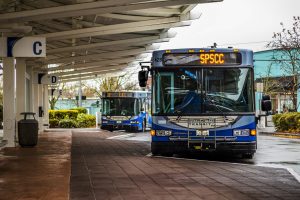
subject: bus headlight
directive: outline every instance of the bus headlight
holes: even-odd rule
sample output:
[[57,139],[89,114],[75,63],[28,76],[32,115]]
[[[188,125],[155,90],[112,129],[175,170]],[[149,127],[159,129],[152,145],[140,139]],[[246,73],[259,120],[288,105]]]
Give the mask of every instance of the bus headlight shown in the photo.
[[102,121],[103,124],[108,123],[108,121]]
[[249,129],[235,129],[237,130],[233,130],[233,135],[236,136],[249,136]]
[[138,121],[130,121],[131,124],[138,124],[140,122]]
[[156,130],[156,135],[159,136],[170,136],[172,133],[172,131],[170,130]]

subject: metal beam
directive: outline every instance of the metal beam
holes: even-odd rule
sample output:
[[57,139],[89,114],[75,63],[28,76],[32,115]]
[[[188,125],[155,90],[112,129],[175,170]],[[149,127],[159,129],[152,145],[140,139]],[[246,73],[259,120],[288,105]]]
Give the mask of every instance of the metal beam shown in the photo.
[[118,71],[122,71],[122,68],[118,69],[116,69],[104,70],[96,72],[87,73],[83,74],[80,74],[68,76],[63,76],[59,77],[61,80],[74,78],[78,78],[86,76],[90,76],[89,75],[91,76],[97,74],[97,75],[101,74],[114,73]]
[[104,35],[100,33],[107,32],[108,35],[110,30],[111,31],[115,30],[119,30],[119,34],[123,32],[121,30],[125,29],[129,29],[133,28],[150,26],[154,25],[158,25],[174,23],[182,21],[192,20],[195,19],[201,15],[199,15],[186,14],[179,17],[175,17],[163,18],[152,20],[125,23],[95,27],[78,29],[66,31],[57,32],[53,32],[44,34],[37,35],[37,36],[46,37],[48,41],[50,41],[54,39],[57,40],[74,38],[85,37],[101,35]]
[[159,42],[166,42],[170,40],[166,39],[160,39],[160,36],[151,36],[147,37],[143,37],[130,39],[121,40],[109,41],[105,42],[93,43],[90,44],[73,46],[60,48],[51,49],[47,50],[47,55],[51,55],[59,53],[71,52],[78,51],[85,51],[91,49],[96,49],[102,47],[112,46],[119,45],[128,44],[132,44],[136,45],[139,44],[143,44]]
[[[74,38],[89,37],[94,36],[98,36],[109,35],[126,33],[139,32],[162,29],[167,29],[175,27],[188,26],[192,23],[188,21],[183,21],[185,22],[168,23],[164,24],[150,25],[137,27],[123,28],[119,28],[111,30],[105,30],[97,32],[91,32],[74,35],[69,35],[46,39],[48,40],[46,41],[57,40],[67,39]],[[45,36],[46,34],[42,35],[38,35],[41,36]]]
[[127,58],[116,59],[110,60],[112,59],[107,60],[103,60],[98,62],[90,62],[81,64],[69,65],[61,66],[53,68],[48,68],[48,72],[57,73],[58,73],[57,71],[72,69],[81,69],[86,68],[84,69],[90,68],[97,67],[95,66],[101,67],[109,65],[115,65],[123,63],[124,64],[131,62],[133,60],[138,59],[135,57],[129,57]]
[[125,50],[121,51],[107,52],[98,54],[94,54],[82,56],[66,57],[68,58],[61,58],[49,60],[44,61],[44,64],[52,64],[65,63],[77,61],[92,60],[96,60],[110,58],[119,58],[125,56],[136,55],[146,51],[150,51],[149,52],[151,51],[145,48],[137,48],[139,49]]
[[152,17],[140,15],[124,14],[122,13],[118,14],[112,13],[108,13],[110,14],[104,14],[98,15],[96,16],[102,17],[115,19],[131,21],[143,21],[157,19],[160,17]]
[[56,76],[62,77],[74,75],[84,74],[89,73],[102,71],[109,70],[118,69],[122,69],[120,68],[124,69],[126,68],[128,64],[121,64],[119,65],[114,65],[102,67],[97,67],[85,69],[71,71],[58,73],[54,73],[53,75],[58,75]]
[[[202,3],[206,3],[219,2],[224,0],[189,0],[155,1],[129,0],[117,0],[119,1],[111,0],[104,1],[99,1],[90,3],[86,3],[54,7],[38,9],[0,14],[0,22],[4,22],[4,23],[8,21],[13,22],[17,22],[36,21],[48,19],[69,17],[89,15],[97,14],[101,14],[121,12],[135,10],[148,9],[153,8],[173,6],[180,5],[186,5]],[[141,2],[143,3],[136,3]],[[136,4],[129,4],[134,3]]]
[[[116,72],[118,73],[110,73],[98,74],[94,74],[85,76],[81,76],[80,79],[81,80],[89,80],[101,78],[112,77],[116,77],[120,75],[120,73]],[[78,77],[74,77],[76,78],[62,79],[60,79],[60,82],[77,82],[79,80]],[[101,77],[98,76],[101,75]]]
[[[8,20],[12,20],[19,19],[23,18],[23,20],[28,19],[28,21],[32,21],[39,20],[38,18],[43,16],[47,18],[43,18],[43,19],[47,19],[58,18],[54,16],[56,15],[65,13],[67,15],[62,15],[62,17],[82,16],[83,14],[82,15],[78,14],[74,15],[71,13],[77,13],[75,12],[81,11],[98,8],[102,8],[118,6],[127,5],[131,3],[137,3],[143,1],[141,0],[117,0],[119,1],[111,0],[108,0],[104,1],[100,1],[88,3],[84,3],[68,5],[45,8],[16,12],[12,12],[3,14],[0,15],[0,21]],[[36,19],[30,20],[34,17],[38,19]],[[52,17],[48,16],[52,14]],[[89,14],[92,15],[92,13]]]

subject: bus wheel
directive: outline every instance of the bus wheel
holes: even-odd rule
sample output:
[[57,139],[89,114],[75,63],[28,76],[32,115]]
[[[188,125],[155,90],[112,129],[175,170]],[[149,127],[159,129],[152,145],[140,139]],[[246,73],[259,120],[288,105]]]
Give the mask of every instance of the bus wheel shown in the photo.
[[247,154],[242,154],[242,158],[248,159],[252,159],[254,155],[253,153],[245,153]]

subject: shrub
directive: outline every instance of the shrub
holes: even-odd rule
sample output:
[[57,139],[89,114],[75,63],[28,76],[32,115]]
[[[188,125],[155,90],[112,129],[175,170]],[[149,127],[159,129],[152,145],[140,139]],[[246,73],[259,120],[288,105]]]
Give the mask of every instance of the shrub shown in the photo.
[[59,120],[57,119],[49,119],[50,128],[55,128],[59,127]]
[[49,110],[49,119],[59,119],[57,120],[66,119],[71,119],[76,120],[78,113],[78,111],[76,110]]
[[59,121],[59,127],[62,128],[76,128],[78,127],[78,123],[74,120],[70,119],[63,119]]
[[276,130],[281,131],[293,132],[297,132],[300,131],[300,113],[296,112],[293,112],[289,113],[277,114],[272,117]]
[[96,117],[92,115],[80,113],[77,117],[78,127],[83,128],[92,127],[96,125]]
[[78,108],[73,108],[69,110],[77,110],[80,115],[80,113],[87,114],[87,109],[83,107],[76,107]]
[[96,125],[96,120],[95,116],[87,114],[86,115],[87,110],[84,108],[75,108],[71,110],[49,110],[49,120],[50,128],[60,127],[61,128],[83,128],[92,127]]

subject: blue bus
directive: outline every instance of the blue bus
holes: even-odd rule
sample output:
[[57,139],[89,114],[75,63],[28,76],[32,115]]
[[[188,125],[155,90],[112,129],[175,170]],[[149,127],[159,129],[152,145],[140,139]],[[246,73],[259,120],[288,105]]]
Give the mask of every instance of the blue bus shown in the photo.
[[152,154],[170,155],[186,151],[203,151],[224,152],[241,155],[245,158],[252,158],[257,148],[256,124],[254,92],[253,53],[251,50],[227,48],[197,48],[193,49],[184,49],[162,50],[154,51],[152,57],[150,66],[142,66],[142,71],[139,72],[139,81],[141,87],[145,87],[149,70],[152,76],[152,127],[151,134],[152,138],[151,147]]
[[102,92],[102,108],[101,125],[101,129],[112,131],[117,130],[124,130],[129,132],[133,132],[140,131],[144,132],[147,126],[151,125],[151,117],[150,113],[151,105],[151,97],[150,92],[144,91],[135,91],[131,92]]

